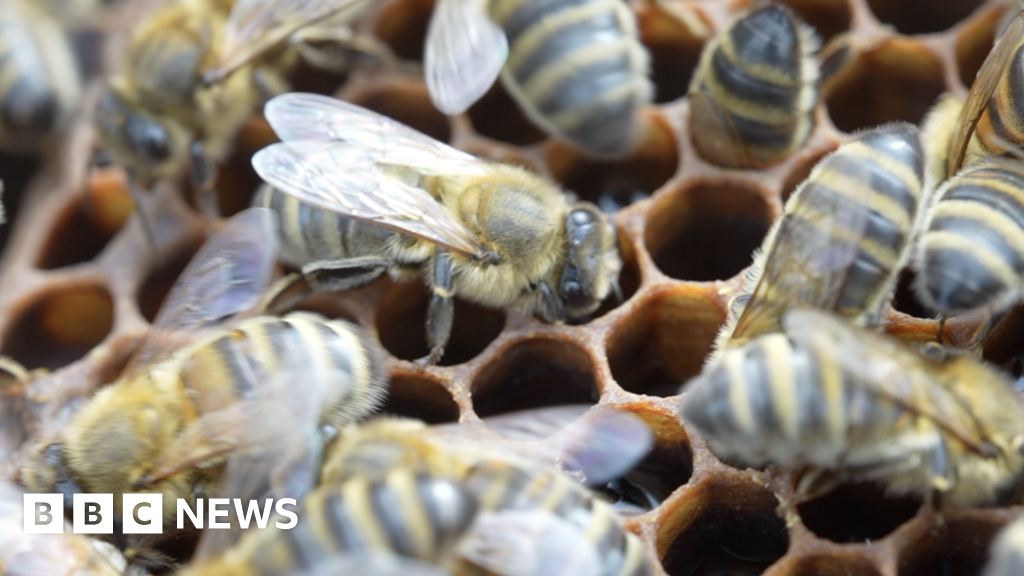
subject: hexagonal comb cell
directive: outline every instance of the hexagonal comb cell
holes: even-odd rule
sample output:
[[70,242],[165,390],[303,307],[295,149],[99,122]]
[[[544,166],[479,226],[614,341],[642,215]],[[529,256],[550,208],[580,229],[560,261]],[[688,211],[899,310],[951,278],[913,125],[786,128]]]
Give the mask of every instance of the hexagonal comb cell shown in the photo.
[[660,4],[650,3],[642,7],[638,14],[638,23],[642,41],[650,53],[652,79],[655,85],[655,102],[660,103],[672,102],[686,95],[691,79],[698,64],[705,38],[713,32],[698,8],[668,2]]
[[498,351],[489,363],[480,368],[470,385],[474,410],[481,417],[540,407],[597,402],[599,395],[594,365],[589,354],[577,345],[565,340],[537,337],[510,344],[507,348]]
[[908,35],[940,32],[949,29],[968,16],[984,2],[984,0],[866,0],[872,12],[881,22],[893,25],[900,33]]
[[903,38],[891,38],[875,48],[861,53],[855,63],[846,68],[830,81],[825,99],[830,117],[837,128],[845,132],[851,132],[889,122],[902,120],[918,124],[945,88],[942,66],[938,57],[923,46]]
[[385,5],[378,16],[374,29],[375,36],[389,45],[400,58],[417,61],[422,60],[426,31],[434,4],[434,0],[395,0]]
[[357,91],[351,99],[352,102],[399,121],[442,142],[449,142],[451,135],[449,119],[434,108],[430,100],[425,84],[417,81],[401,81],[393,78],[391,81],[378,82],[364,90]]
[[430,378],[409,374],[397,375],[391,378],[388,398],[379,412],[420,419],[431,424],[457,421],[459,417],[459,408],[448,391],[442,383]]
[[[429,351],[427,347],[425,324],[430,295],[428,288],[421,282],[397,283],[386,292],[378,308],[376,323],[381,343],[390,353],[403,360],[414,360],[426,356]],[[505,323],[505,315],[503,311],[483,307],[467,302],[456,297],[451,337],[439,365],[450,366],[466,362],[474,358],[488,346],[499,335]]]
[[79,284],[44,293],[24,311],[5,335],[0,354],[9,356],[29,369],[38,368],[56,369],[67,365],[81,358],[106,338],[113,325],[113,301],[105,288],[97,285]]
[[733,277],[752,262],[752,253],[761,243],[770,226],[772,217],[768,204],[758,191],[746,185],[730,181],[702,181],[668,194],[651,207],[646,225],[645,244],[657,267],[665,274],[675,279],[700,281],[723,280]]
[[911,269],[906,269],[900,273],[893,299],[892,304],[895,309],[908,315],[918,318],[932,318],[937,317],[937,314],[933,313],[920,301],[914,288],[916,281],[916,275]]
[[685,381],[699,373],[720,326],[725,321],[725,314],[710,301],[706,293],[690,286],[681,286],[675,289],[663,291],[647,299],[633,308],[632,314],[614,328],[608,340],[606,352],[613,378],[624,389],[631,392],[656,396],[669,396],[677,394]]
[[813,27],[824,42],[849,29],[852,19],[850,3],[846,0],[779,0],[779,3],[789,6],[808,24]]
[[478,134],[500,142],[520,146],[527,146],[543,141],[546,137],[545,133],[530,121],[517,104],[498,81],[488,92],[467,111],[474,130]]
[[840,543],[857,542],[868,542],[881,539],[912,518],[921,506],[922,499],[910,497],[900,498],[886,496],[881,488],[873,484],[858,483],[843,485],[825,495],[800,504],[799,513],[805,525],[818,536]]
[[693,471],[693,456],[688,437],[675,415],[644,408],[640,405],[627,405],[623,407],[629,409],[645,420],[655,436],[655,445],[649,454],[629,473],[607,489],[613,498],[617,498],[642,510],[651,509],[667,499],[676,489],[689,481]]
[[783,521],[774,511],[778,503],[773,494],[756,485],[729,480],[714,481],[701,485],[686,505],[681,505],[668,513],[676,516],[666,518],[659,537],[659,550],[665,542],[661,565],[670,576],[707,576],[724,573],[754,576],[760,574],[786,552],[790,541]]
[[937,522],[927,530],[922,530],[905,543],[898,556],[898,576],[957,576],[967,574],[980,574],[987,560],[989,548],[998,531],[1005,524],[1005,520],[976,511],[965,511],[955,516],[947,515],[944,521]]
[[852,554],[847,554],[837,555],[817,555],[805,557],[798,560],[792,568],[784,573],[789,576],[880,576],[878,569],[869,561],[859,556]]
[[101,170],[95,172],[84,195],[65,208],[59,216],[37,263],[38,267],[44,269],[53,269],[89,261],[99,254],[113,236],[117,233],[134,210],[134,203],[128,191],[123,172],[116,170]]
[[606,212],[613,212],[650,195],[659,188],[675,174],[678,168],[678,152],[674,138],[668,125],[661,116],[651,114],[649,127],[636,150],[629,157],[613,161],[601,161],[586,158],[565,145],[556,145],[548,156],[548,165],[553,177],[582,199],[596,204]]

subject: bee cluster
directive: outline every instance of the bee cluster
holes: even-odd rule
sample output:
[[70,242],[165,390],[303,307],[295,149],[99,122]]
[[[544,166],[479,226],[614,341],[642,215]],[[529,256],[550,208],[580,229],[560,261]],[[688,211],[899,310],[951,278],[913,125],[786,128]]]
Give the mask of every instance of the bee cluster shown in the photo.
[[[35,157],[0,155],[7,223],[0,229],[0,354],[24,366],[1,364],[0,446],[6,478],[48,487],[62,474],[51,450],[25,456],[24,445],[63,440],[79,475],[94,462],[94,478],[105,476],[106,439],[123,433],[102,402],[123,406],[131,418],[146,414],[147,390],[114,382],[145,364],[155,323],[170,350],[195,344],[188,333],[241,308],[237,301],[202,321],[161,322],[161,309],[187,309],[178,291],[165,303],[174,280],[184,275],[201,301],[211,279],[186,266],[212,232],[211,215],[232,216],[253,203],[282,213],[281,263],[300,273],[263,302],[282,317],[245,319],[231,338],[260,345],[289,337],[312,350],[338,338],[345,357],[312,351],[300,368],[273,359],[264,365],[320,382],[324,372],[356,382],[309,410],[340,427],[372,409],[437,425],[567,404],[619,408],[639,416],[653,432],[653,447],[632,473],[608,486],[637,512],[601,534],[601,557],[559,558],[564,573],[646,573],[689,576],[724,572],[771,576],[981,574],[993,543],[1006,550],[998,576],[1014,573],[1020,530],[998,533],[1020,515],[1019,507],[992,504],[1021,470],[1014,393],[999,387],[1024,368],[1024,308],[1015,305],[1014,273],[992,263],[1024,255],[1020,219],[991,224],[1003,241],[975,267],[955,254],[957,222],[986,218],[962,207],[984,188],[1022,188],[1013,160],[946,189],[931,213],[938,270],[960,264],[1006,312],[990,323],[960,313],[974,308],[920,279],[908,232],[945,169],[922,161],[939,157],[982,63],[1018,6],[1009,0],[778,0],[802,20],[748,0],[629,0],[607,12],[636,29],[641,43],[579,58],[572,18],[601,20],[601,1],[583,2],[544,35],[517,28],[517,3],[494,0],[493,18],[512,31],[503,81],[484,85],[465,71],[488,70],[505,47],[493,42],[463,55],[431,52],[431,16],[459,4],[450,0],[351,1],[353,43],[336,55],[330,24],[293,37],[296,54],[278,52],[271,41],[236,43],[205,81],[222,88],[191,101],[197,86],[146,85],[168,54],[134,50],[118,18],[143,18],[161,2],[114,1],[104,56],[82,83],[83,113],[65,120],[65,85],[40,110],[6,109],[0,117],[0,136],[63,126]],[[360,167],[354,157],[402,167],[388,173],[395,198],[410,186],[463,199],[453,210],[480,210],[488,191],[473,191],[474,161],[457,150],[506,164],[500,185],[522,191],[503,228],[471,228],[417,211],[427,228],[411,228],[401,205],[352,207],[343,214],[383,220],[388,229],[301,210],[296,199],[329,207],[339,199],[315,191],[381,177],[355,170],[332,179],[331,164]],[[359,466],[381,465],[371,429],[334,453],[336,492],[318,490],[307,508],[319,524],[367,518],[331,505],[345,501],[445,495],[449,526],[431,517],[432,535],[442,541],[465,531],[462,484],[444,484],[452,469],[478,483],[531,484],[506,470],[432,460],[424,474],[345,483]],[[838,457],[822,449],[838,437],[835,412],[878,404],[882,413],[903,401],[914,407],[918,429],[939,422],[937,433],[899,436],[897,462],[879,462],[877,448],[908,427],[898,410],[857,429],[863,449]],[[521,261],[502,274],[475,273],[501,267],[487,235],[525,229],[539,243],[555,228],[575,247],[526,275]],[[247,573],[254,563],[289,566],[288,540],[267,536],[190,567],[196,574]],[[913,366],[892,402],[821,389],[830,381],[810,368],[834,362],[846,383],[867,376],[857,365],[895,364],[874,377],[896,379]],[[230,10],[231,0],[173,0],[183,13],[149,25],[195,38]],[[819,214],[845,214],[866,196],[833,198],[799,186],[810,175],[819,188],[843,187],[842,177],[870,183],[887,208],[828,223]],[[119,478],[109,491],[205,482],[205,472],[162,462],[163,475]],[[749,266],[765,238],[819,266],[869,259],[871,266],[841,279],[829,270],[793,269],[767,245]],[[883,326],[897,341],[809,313],[786,315],[787,298],[836,312],[863,326]],[[1001,137],[964,145],[971,160],[1020,144],[989,115],[980,120]],[[285,87],[333,95],[373,113],[316,98],[283,100],[263,118],[258,103]],[[252,166],[252,157],[280,138],[288,142],[334,139],[340,146],[320,157],[278,144]],[[340,573],[432,572],[425,566],[374,564],[327,567]],[[406,421],[405,451],[430,453],[429,433]],[[939,347],[910,352],[897,342],[945,344],[981,354],[992,366]],[[198,371],[231,372],[236,366],[222,353],[198,359]],[[0,73],[0,97],[19,106],[27,89]],[[606,83],[577,89],[558,83],[575,68]],[[160,546],[175,561],[190,555],[195,542],[184,536],[182,557],[176,539]],[[559,184],[578,198],[566,200],[516,165]],[[390,117],[454,148],[436,145],[373,114]],[[807,416],[772,400],[786,390]],[[849,471],[829,478],[829,464],[848,456]],[[534,519],[496,518],[497,533]],[[548,490],[576,493],[553,479],[534,479]],[[985,468],[993,453],[1006,455],[1006,470]],[[580,496],[589,515],[604,518],[602,505]],[[946,91],[922,138],[915,130]],[[239,229],[264,233],[254,211]],[[221,257],[245,268],[243,252],[228,249]],[[954,424],[982,413],[1000,423]],[[0,49],[17,53],[17,46],[0,29]],[[880,176],[858,162],[869,157],[883,164]],[[559,57],[549,68],[528,49]],[[892,122],[909,122],[859,136],[854,133]],[[486,569],[493,555],[465,553]],[[266,456],[227,465],[267,466]],[[609,115],[573,116],[589,105]],[[777,359],[797,359],[782,378]],[[793,464],[791,468],[748,469],[767,463]],[[635,74],[649,65],[650,85]],[[983,436],[995,429],[1007,445]],[[358,266],[333,265],[358,255]],[[516,255],[534,245],[512,242]],[[282,441],[281,457],[298,448]],[[105,10],[83,0],[84,12]],[[641,549],[650,567],[634,563]]]

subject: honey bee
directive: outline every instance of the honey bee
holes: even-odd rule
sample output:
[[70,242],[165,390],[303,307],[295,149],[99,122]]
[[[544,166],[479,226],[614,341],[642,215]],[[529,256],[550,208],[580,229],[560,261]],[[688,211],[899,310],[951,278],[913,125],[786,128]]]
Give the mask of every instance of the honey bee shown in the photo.
[[0,148],[13,152],[35,152],[52,140],[65,125],[80,101],[81,80],[67,36],[59,23],[49,12],[32,0],[6,0],[0,4],[0,54],[4,55],[0,63]]
[[[191,502],[206,492],[217,493],[217,481],[227,455],[278,442],[282,429],[310,430],[318,421],[339,427],[376,408],[384,392],[383,352],[352,325],[299,312],[280,318],[258,316],[241,321],[232,329],[211,330],[195,343],[176,350],[174,337],[204,329],[217,321],[254,307],[267,284],[276,258],[276,218],[271,211],[257,208],[236,215],[205,245],[182,274],[157,317],[146,341],[118,381],[99,391],[72,419],[58,442],[47,445],[21,471],[22,482],[33,492],[76,491],[113,493],[117,514],[123,493],[144,490],[163,494],[165,517],[173,517],[177,497]],[[295,372],[295,366],[305,367],[306,372]]]
[[[945,163],[944,178],[951,177],[966,164],[987,156],[999,155],[1024,145],[1024,121],[1015,93],[1020,82],[1016,71],[1021,67],[1024,56],[1024,16],[1018,14],[1009,25],[983,63],[963,105],[958,107],[958,100],[951,98],[944,99],[928,119],[929,139],[940,143],[948,143],[948,151],[937,153],[937,159]],[[954,115],[956,119],[953,130],[948,127]]]
[[[313,229],[302,218],[302,205],[265,195],[263,200],[283,212],[286,253],[301,256],[302,274],[314,290],[344,290],[366,285],[387,273],[399,280],[425,274],[433,292],[426,322],[429,355],[421,361],[433,364],[441,358],[451,330],[454,294],[486,306],[534,313],[547,323],[585,319],[614,290],[621,267],[614,224],[595,206],[586,202],[571,203],[558,187],[518,167],[482,161],[364,108],[323,96],[293,93],[274,98],[266,106],[265,115],[283,142],[258,151],[252,163],[263,180],[308,205],[344,218],[316,218]],[[310,262],[310,237],[330,246],[328,260]]]
[[818,97],[819,68],[815,56],[821,43],[813,29],[785,6],[767,5],[744,16],[709,41],[703,49],[697,70],[690,84],[689,97],[691,106],[689,128],[690,138],[703,158],[720,166],[736,168],[762,168],[776,164],[803,146],[813,127],[813,113]]
[[728,318],[715,343],[716,355],[727,348],[738,347],[763,334],[781,331],[781,318],[788,309],[807,307],[833,311],[860,325],[877,325],[891,294],[899,271],[907,259],[925,190],[925,160],[915,127],[908,124],[891,124],[862,133],[817,164],[806,181],[788,199],[783,215],[770,230],[747,273],[740,294],[731,300]]
[[1011,576],[1024,573],[1024,519],[1018,519],[1003,528],[990,548],[988,563],[981,576]]
[[684,387],[680,410],[682,420],[699,430],[717,456],[754,467],[769,464],[806,471],[798,486],[802,495],[818,493],[831,481],[874,481],[883,484],[890,493],[941,496],[956,504],[990,504],[1018,488],[1024,471],[1024,408],[1003,373],[963,353],[955,353],[932,343],[923,355],[888,335],[848,324],[845,320],[817,310],[793,310],[783,318],[784,334],[765,334],[740,348],[729,350]]
[[638,111],[652,102],[654,88],[648,76],[650,57],[640,41],[635,17],[626,3],[616,0],[599,0],[588,2],[530,0],[439,0],[428,28],[424,59],[426,83],[435,108],[449,115],[462,113],[486,93],[500,73],[503,85],[531,120],[549,134],[596,156],[618,156],[631,151],[644,124]]
[[[566,426],[566,422],[579,413],[577,407],[562,407],[510,415],[489,420],[483,426],[461,425],[428,427],[421,421],[384,417],[344,430],[326,456],[321,482],[326,485],[346,482],[354,478],[382,477],[394,470],[413,470],[462,482],[476,497],[482,510],[496,512],[515,510],[549,512],[575,525],[597,549],[601,575],[650,574],[637,536],[625,531],[611,505],[577,483],[579,479],[590,485],[600,485],[632,468],[649,451],[652,441],[650,431],[642,421],[628,413],[612,410],[589,411]],[[537,441],[561,426],[565,427],[542,442]]]
[[32,534],[24,532],[23,511],[23,492],[16,486],[7,482],[0,482],[0,571],[7,576],[32,576],[43,574],[50,576],[121,576],[124,572],[125,563],[123,557],[119,558],[116,551],[103,542],[77,534],[72,534],[70,527],[65,526],[63,534]]
[[913,262],[917,271],[918,293],[923,303],[947,316],[986,310],[996,313],[1001,312],[1020,299],[1024,278],[1024,163],[1007,159],[991,158],[969,166],[950,178],[939,188],[925,221],[923,232]]

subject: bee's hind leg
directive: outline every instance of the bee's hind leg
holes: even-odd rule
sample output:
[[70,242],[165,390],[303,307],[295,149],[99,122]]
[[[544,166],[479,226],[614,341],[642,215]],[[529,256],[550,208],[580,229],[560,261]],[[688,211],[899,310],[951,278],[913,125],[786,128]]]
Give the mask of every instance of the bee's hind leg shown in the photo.
[[433,294],[427,311],[426,326],[427,343],[430,349],[429,355],[416,361],[423,365],[434,365],[441,359],[451,334],[454,312],[452,263],[448,251],[438,250],[433,261],[431,280],[431,286]]
[[318,261],[306,264],[299,273],[294,273],[286,276],[271,286],[258,309],[266,313],[277,314],[292,309],[308,296],[318,292],[339,292],[363,287],[375,281],[385,273],[390,265],[389,261],[371,257],[358,257],[349,259],[332,261]]

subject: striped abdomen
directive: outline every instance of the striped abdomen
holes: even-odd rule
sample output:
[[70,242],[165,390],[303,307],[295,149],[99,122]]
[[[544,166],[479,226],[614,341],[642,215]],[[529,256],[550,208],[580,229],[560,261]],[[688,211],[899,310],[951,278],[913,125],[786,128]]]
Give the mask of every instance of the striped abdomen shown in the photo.
[[79,93],[79,78],[69,43],[64,33],[48,14],[38,10],[30,1],[7,1],[0,3],[0,141],[6,146],[21,150],[35,146],[58,129],[63,119],[76,104]]
[[997,86],[978,122],[975,134],[982,147],[989,153],[998,154],[1007,151],[1008,146],[1019,146],[1024,144],[1024,68],[1024,41],[1018,46],[1004,69]]
[[476,466],[466,478],[465,485],[478,496],[481,509],[494,511],[518,509],[523,510],[547,510],[575,525],[593,542],[600,555],[604,576],[637,576],[651,574],[640,539],[622,527],[620,518],[611,506],[564,474],[541,470],[531,470],[496,462]]
[[251,205],[271,208],[280,216],[282,241],[281,258],[283,262],[298,267],[315,261],[335,261],[362,256],[386,256],[387,242],[395,233],[385,228],[342,217],[327,211],[318,209],[303,203],[295,197],[268,185],[263,185],[257,192]]
[[358,328],[344,321],[328,320],[313,314],[296,312],[281,318],[262,316],[243,321],[234,329],[198,344],[178,356],[180,381],[198,414],[207,414],[223,409],[242,398],[251,397],[261,381],[280,370],[296,369],[328,375],[330,381],[322,384],[340,387],[340,400],[324,408],[324,420],[341,427],[376,408],[386,392],[386,375],[383,364],[383,352],[369,340],[361,336]]
[[219,560],[194,569],[194,575],[207,574],[240,573],[263,576],[286,576],[329,564],[331,559],[369,550],[376,550],[435,563],[446,560],[453,546],[466,531],[476,516],[477,509],[474,497],[457,483],[398,469],[384,477],[373,480],[357,478],[338,484],[325,484],[312,492],[304,499],[297,513],[299,521],[290,531],[273,528],[246,533],[239,545]]
[[[770,334],[754,340],[742,347],[725,351],[720,358],[684,388],[681,415],[685,422],[698,428],[718,457],[738,460],[748,466],[761,466],[769,463],[796,468],[811,466],[826,468],[865,467],[864,474],[869,476],[872,467],[885,465],[886,452],[877,447],[887,444],[895,448],[900,430],[909,428],[914,415],[895,402],[884,402],[839,365],[834,358],[796,346],[784,334]],[[919,445],[920,450],[925,451],[932,447]]]
[[759,335],[781,331],[782,314],[793,308],[804,307],[833,311],[862,326],[878,322],[901,269],[908,256],[924,188],[924,155],[914,127],[908,124],[893,124],[863,133],[820,162],[787,202],[784,215],[767,235],[739,294],[731,302],[728,321],[716,341],[716,350],[739,346]]
[[987,162],[964,170],[945,183],[937,193],[937,199],[929,216],[917,258],[919,290],[925,303],[944,314],[954,315],[989,306],[1000,308],[1011,304],[1019,293],[1024,273],[1024,167],[1010,162]]
[[647,76],[649,56],[639,40],[635,18],[626,3],[616,0],[489,0],[488,13],[504,30],[509,42],[510,52],[502,76],[505,85],[531,119],[550,133],[590,152],[601,155],[617,155],[629,151],[639,126],[638,110],[652,101],[653,87]]
[[721,166],[751,168],[760,168],[776,163],[800,148],[807,139],[813,124],[812,115],[818,96],[818,66],[814,58],[819,42],[813,31],[788,9],[772,5],[750,13],[710,41],[703,51],[698,69],[690,86],[692,105],[690,127],[691,139],[703,157]]

